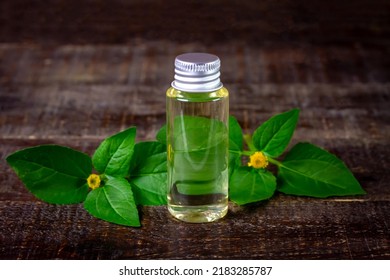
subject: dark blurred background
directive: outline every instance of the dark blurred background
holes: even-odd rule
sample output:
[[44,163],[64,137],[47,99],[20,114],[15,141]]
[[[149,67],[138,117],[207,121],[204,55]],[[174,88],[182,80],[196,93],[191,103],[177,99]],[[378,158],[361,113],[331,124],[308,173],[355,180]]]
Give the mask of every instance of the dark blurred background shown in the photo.
[[3,0],[0,4],[0,41],[18,43],[59,44],[124,44],[136,39],[159,40],[166,40],[183,43],[198,42],[209,44],[220,42],[242,41],[254,45],[262,45],[275,42],[293,44],[307,43],[312,44],[365,44],[383,46],[389,46],[390,30],[390,1],[382,0],[353,0],[349,1],[329,0],[324,1],[286,0],[243,1],[231,0],[197,1],[191,0],[187,1],[137,0],[133,1],[117,0],[50,0],[46,1],[22,0]]

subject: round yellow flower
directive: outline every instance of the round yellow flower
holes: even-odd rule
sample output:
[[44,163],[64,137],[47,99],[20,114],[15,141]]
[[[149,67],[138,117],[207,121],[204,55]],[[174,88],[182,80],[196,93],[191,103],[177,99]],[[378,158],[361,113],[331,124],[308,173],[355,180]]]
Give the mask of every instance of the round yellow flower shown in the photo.
[[268,160],[264,153],[263,153],[259,151],[256,152],[250,156],[250,161],[248,162],[248,166],[259,169],[260,168],[266,168],[268,165]]
[[96,174],[91,174],[87,179],[88,186],[93,190],[99,187],[101,182],[100,176]]

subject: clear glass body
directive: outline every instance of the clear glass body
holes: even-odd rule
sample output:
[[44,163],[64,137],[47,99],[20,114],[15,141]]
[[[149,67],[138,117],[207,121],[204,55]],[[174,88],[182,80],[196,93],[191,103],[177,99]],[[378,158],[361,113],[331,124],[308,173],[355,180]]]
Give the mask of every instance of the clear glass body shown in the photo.
[[213,92],[199,93],[184,92],[170,87],[167,91],[167,139],[168,161],[168,210],[175,217],[180,220],[194,223],[211,222],[221,218],[226,215],[228,208],[228,144],[229,140],[228,129],[229,108],[228,91],[225,87]]

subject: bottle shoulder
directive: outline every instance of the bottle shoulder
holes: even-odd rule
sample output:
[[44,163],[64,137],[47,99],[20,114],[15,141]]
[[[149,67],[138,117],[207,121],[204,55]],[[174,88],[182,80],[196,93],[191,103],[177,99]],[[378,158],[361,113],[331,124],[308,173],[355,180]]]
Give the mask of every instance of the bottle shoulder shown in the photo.
[[207,92],[186,92],[178,90],[172,87],[170,87],[166,92],[166,96],[170,98],[195,99],[193,100],[202,99],[227,98],[229,95],[229,91],[224,87],[221,88],[215,91]]

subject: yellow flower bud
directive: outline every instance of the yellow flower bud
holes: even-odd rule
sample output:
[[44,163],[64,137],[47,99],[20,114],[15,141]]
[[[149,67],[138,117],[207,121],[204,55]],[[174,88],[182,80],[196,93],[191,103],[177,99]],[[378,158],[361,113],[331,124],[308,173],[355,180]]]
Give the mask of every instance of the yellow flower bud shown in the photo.
[[88,186],[93,190],[99,187],[101,182],[100,176],[96,174],[90,174],[90,175],[87,180]]
[[250,161],[248,162],[248,166],[259,169],[260,168],[266,168],[268,165],[268,160],[264,153],[263,153],[259,151],[256,152],[250,156]]

